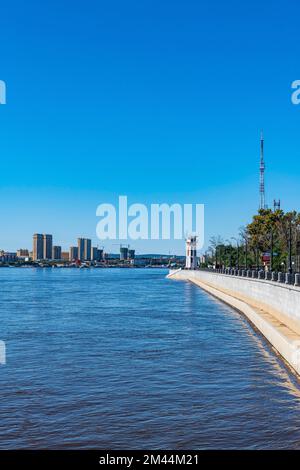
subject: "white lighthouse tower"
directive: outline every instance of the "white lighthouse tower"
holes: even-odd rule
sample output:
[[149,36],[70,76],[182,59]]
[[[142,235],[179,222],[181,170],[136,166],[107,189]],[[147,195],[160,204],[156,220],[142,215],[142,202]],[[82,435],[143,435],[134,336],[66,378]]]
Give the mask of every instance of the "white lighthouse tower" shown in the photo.
[[197,267],[197,236],[193,235],[194,236],[189,236],[186,240],[186,269],[196,269]]

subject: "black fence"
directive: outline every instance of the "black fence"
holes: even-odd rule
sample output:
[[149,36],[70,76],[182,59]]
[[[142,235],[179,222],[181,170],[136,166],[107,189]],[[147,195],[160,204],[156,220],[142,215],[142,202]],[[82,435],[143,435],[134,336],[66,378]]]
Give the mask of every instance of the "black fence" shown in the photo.
[[287,273],[272,271],[258,270],[248,269],[226,268],[215,268],[217,269],[209,268],[201,268],[200,270],[214,273],[246,278],[256,279],[264,281],[269,281],[283,284],[292,285],[300,287],[300,273]]

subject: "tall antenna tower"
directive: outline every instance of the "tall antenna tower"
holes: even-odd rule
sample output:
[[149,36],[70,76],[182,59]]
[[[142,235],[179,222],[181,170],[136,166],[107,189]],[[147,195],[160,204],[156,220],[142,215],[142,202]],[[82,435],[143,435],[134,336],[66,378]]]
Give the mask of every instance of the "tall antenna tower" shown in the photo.
[[260,182],[259,186],[260,198],[260,209],[265,209],[266,205],[265,204],[265,172],[264,151],[264,141],[263,132],[261,132],[260,147]]

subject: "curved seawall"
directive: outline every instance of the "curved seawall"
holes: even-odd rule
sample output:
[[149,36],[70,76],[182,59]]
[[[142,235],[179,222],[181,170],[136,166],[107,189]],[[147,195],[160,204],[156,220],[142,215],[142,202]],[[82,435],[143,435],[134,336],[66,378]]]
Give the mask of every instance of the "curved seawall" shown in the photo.
[[279,284],[269,281],[232,276],[206,271],[200,271],[178,270],[169,272],[169,279],[186,280],[191,281],[209,293],[235,308],[244,314],[249,320],[265,337],[276,350],[287,362],[296,373],[300,375],[300,288],[289,285]]

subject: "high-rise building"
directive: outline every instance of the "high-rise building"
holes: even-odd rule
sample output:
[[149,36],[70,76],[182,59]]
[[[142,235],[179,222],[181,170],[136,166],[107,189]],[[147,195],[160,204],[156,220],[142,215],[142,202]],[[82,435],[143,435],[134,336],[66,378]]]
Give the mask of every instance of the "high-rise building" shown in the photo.
[[78,259],[81,261],[90,261],[91,259],[91,240],[89,239],[82,238],[78,238]]
[[70,248],[69,257],[70,261],[74,261],[78,259],[78,247],[72,246]]
[[52,259],[52,235],[46,234],[34,234],[33,237],[33,260],[41,260],[48,259],[48,260]]
[[85,261],[91,261],[91,247],[92,249],[91,240],[89,239],[85,239],[84,242],[84,257]]
[[43,259],[49,260],[52,259],[52,235],[46,234],[44,234],[43,237]]
[[84,239],[82,238],[78,238],[78,260],[83,261],[84,259]]
[[62,251],[61,246],[53,246],[52,251],[52,259],[57,260],[61,260],[62,258]]
[[43,258],[43,245],[44,247],[43,240],[43,235],[41,234],[34,234],[33,237],[33,260],[42,260]]

